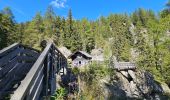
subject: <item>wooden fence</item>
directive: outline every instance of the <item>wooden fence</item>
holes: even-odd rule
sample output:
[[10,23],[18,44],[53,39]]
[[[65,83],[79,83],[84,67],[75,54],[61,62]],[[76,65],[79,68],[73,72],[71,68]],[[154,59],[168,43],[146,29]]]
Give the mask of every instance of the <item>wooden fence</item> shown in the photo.
[[64,73],[64,66],[66,69],[67,65],[67,60],[62,54],[54,45],[53,43],[48,43],[44,50],[43,50],[41,54],[39,51],[24,46],[20,44],[14,44],[0,51],[0,99],[1,99],[8,94],[12,95],[11,96],[10,100],[38,100],[43,98],[44,97],[54,94],[54,93],[56,89],[56,73],[58,73],[62,69]]

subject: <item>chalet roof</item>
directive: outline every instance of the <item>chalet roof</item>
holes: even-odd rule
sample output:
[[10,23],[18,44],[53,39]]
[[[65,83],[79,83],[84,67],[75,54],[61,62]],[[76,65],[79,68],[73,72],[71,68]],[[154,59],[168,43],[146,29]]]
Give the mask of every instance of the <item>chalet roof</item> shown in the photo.
[[92,56],[86,52],[84,51],[77,51],[79,52],[87,56],[87,57],[92,58]]
[[72,58],[72,57],[76,55],[74,54],[80,53],[86,57],[90,59],[92,59],[92,56],[86,52],[84,51],[77,51],[73,53],[69,56],[68,57],[68,58]]

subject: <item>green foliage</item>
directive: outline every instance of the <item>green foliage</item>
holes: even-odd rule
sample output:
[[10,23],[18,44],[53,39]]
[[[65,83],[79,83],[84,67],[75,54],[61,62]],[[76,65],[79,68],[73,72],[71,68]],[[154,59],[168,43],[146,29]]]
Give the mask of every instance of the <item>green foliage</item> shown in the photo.
[[17,41],[16,38],[17,38],[16,35],[17,37],[16,32],[16,26],[13,14],[9,7],[4,8],[1,12],[0,10],[0,49],[1,49],[6,46],[10,44],[15,41]]
[[[101,16],[100,18],[94,21],[90,21],[85,18],[78,20],[73,19],[71,8],[68,12],[68,18],[61,17],[56,15],[54,10],[51,5],[48,7],[44,16],[43,16],[38,12],[32,20],[27,22],[21,23],[16,23],[14,17],[9,7],[5,8],[0,11],[0,49],[1,49],[15,42],[20,42],[26,45],[36,48],[40,49],[40,42],[45,39],[52,41],[58,46],[64,46],[73,51],[82,50],[86,51],[90,53],[92,49],[97,48],[103,48],[104,52],[106,60],[107,60],[113,55],[117,57],[118,61],[129,61],[132,56],[131,53],[131,49],[136,50],[137,55],[137,59],[133,60],[138,64],[138,67],[148,70],[153,73],[155,77],[159,80],[164,81],[170,85],[170,55],[170,42],[169,33],[166,32],[170,30],[170,17],[169,13],[170,7],[170,2],[167,2],[165,10],[161,11],[159,17],[151,10],[147,10],[140,8],[133,13],[129,16],[125,14],[111,14],[106,17]],[[84,80],[91,84],[97,84],[98,79],[102,78],[110,73],[110,71],[102,65],[94,63],[89,66],[89,69],[86,69],[83,75]],[[134,27],[134,32],[129,31],[133,23]],[[73,69],[73,72],[80,73],[77,69]]]
[[162,19],[163,18],[167,17],[170,13],[170,0],[167,0],[169,1],[165,4],[166,8],[162,11],[161,11],[160,15]]
[[74,75],[78,75],[80,72],[78,68],[76,67],[75,66],[72,70],[72,71]]
[[50,100],[64,100],[64,98],[67,94],[67,92],[65,88],[60,88],[60,90],[59,88],[53,96],[51,96]]
[[112,42],[113,55],[115,55],[116,56],[118,61],[128,61],[130,56],[129,57],[130,52],[131,44],[132,39],[131,41],[132,34],[129,31],[130,24],[128,20],[128,17],[125,15],[111,15],[107,18],[109,18],[111,31],[112,35],[112,41],[109,42]]
[[103,91],[101,87],[101,83],[100,85],[101,79],[102,79],[108,75],[110,74],[110,72],[106,66],[101,64],[95,63],[93,63],[87,66],[86,67],[85,69],[80,71],[80,78],[82,82],[85,82],[85,86],[81,87],[82,88],[82,92],[80,94],[80,98],[85,99],[89,99],[87,100],[91,99],[90,100],[98,98],[99,99],[104,99],[104,96]]
[[88,66],[86,69],[80,72],[82,80],[83,80],[89,84],[87,85],[92,85],[94,81],[95,82],[98,82],[100,78],[101,80],[103,78],[107,75],[110,75],[110,71],[106,65],[99,64],[94,62],[95,63],[93,63],[89,65]]

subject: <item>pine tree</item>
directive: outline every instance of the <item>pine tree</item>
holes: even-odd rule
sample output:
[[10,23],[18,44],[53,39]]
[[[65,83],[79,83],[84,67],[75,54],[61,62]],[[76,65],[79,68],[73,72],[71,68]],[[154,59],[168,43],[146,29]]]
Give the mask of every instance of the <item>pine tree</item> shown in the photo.
[[52,6],[48,6],[47,10],[44,17],[45,32],[46,35],[51,38],[54,36],[55,36],[56,32],[56,27],[55,23],[56,25],[55,19],[56,21],[56,15],[54,11]]
[[25,40],[24,38],[23,43],[28,45],[32,47],[39,48],[39,46],[44,37],[45,34],[44,29],[45,29],[44,27],[43,20],[40,13],[38,11],[37,13],[31,22],[29,22],[25,30],[24,36]]
[[[110,25],[110,29],[113,35],[112,34],[113,38],[113,44],[112,44],[114,49],[113,50],[114,57],[115,55],[118,61],[128,61],[129,59],[129,55],[127,55],[123,55],[123,52],[128,52],[128,54],[131,52],[129,52],[130,50],[130,40],[126,37],[130,37],[127,35],[131,34],[129,32],[129,24],[125,16],[123,15],[111,15],[110,17],[109,15]],[[125,44],[128,45],[128,49],[125,45]]]
[[0,13],[1,13],[0,18],[1,16],[0,21],[0,26],[1,30],[0,32],[2,33],[0,33],[2,37],[1,39],[2,43],[1,46],[2,44],[1,48],[5,46],[9,45],[17,41],[15,41],[16,37],[16,32],[15,28],[16,30],[16,25],[13,14],[10,8],[8,7],[4,8]]
[[25,27],[24,23],[19,23],[21,24],[18,24],[17,28],[18,32],[17,30],[18,34],[18,41],[22,44],[24,39]]
[[165,18],[166,16],[170,14],[170,0],[168,0],[168,1],[165,5],[165,9],[160,12],[160,14],[161,18]]
[[59,41],[61,46],[64,46],[66,41],[66,33],[67,35],[66,30],[66,22],[64,17],[62,17],[61,22],[60,31],[61,33],[60,34]]
[[73,28],[73,24],[72,13],[71,9],[69,9],[67,21],[66,31],[64,45],[69,49],[71,49],[73,45],[72,46],[73,43],[72,42],[76,41],[74,39]]

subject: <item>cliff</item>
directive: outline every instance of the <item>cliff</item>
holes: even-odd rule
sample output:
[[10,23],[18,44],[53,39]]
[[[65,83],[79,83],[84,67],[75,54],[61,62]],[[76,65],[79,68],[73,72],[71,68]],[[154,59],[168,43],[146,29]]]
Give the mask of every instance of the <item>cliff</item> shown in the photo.
[[105,97],[107,100],[124,99],[137,99],[162,100],[168,100],[168,96],[166,96],[166,94],[170,94],[170,90],[168,86],[166,84],[158,83],[159,82],[155,81],[153,75],[146,71],[138,71],[128,70],[126,71],[116,71],[114,76],[107,76],[107,78],[101,80],[103,89],[104,91]]

